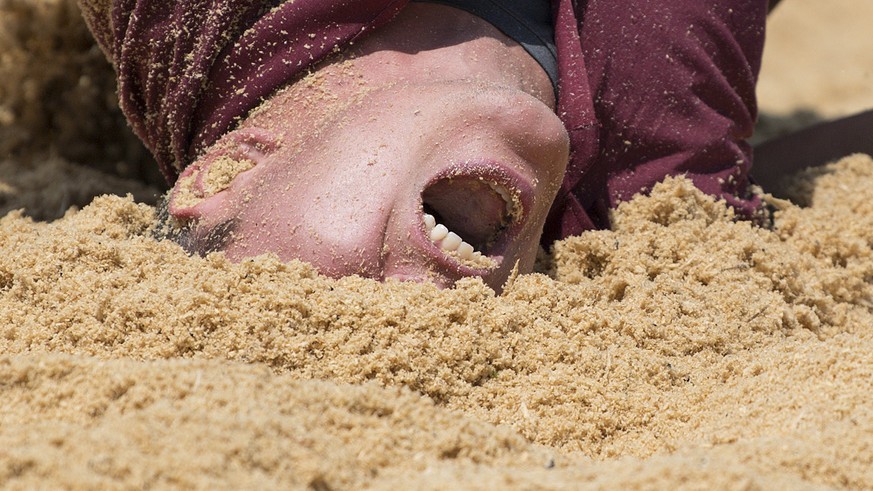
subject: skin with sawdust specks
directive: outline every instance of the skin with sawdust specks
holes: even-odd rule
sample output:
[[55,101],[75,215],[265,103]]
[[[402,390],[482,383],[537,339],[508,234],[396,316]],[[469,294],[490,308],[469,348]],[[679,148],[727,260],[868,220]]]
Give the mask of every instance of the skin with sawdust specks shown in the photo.
[[[192,225],[187,246],[194,251],[223,250],[233,260],[271,252],[286,260],[301,258],[331,277],[358,274],[372,278],[429,281],[445,287],[466,276],[478,276],[498,290],[517,264],[521,272],[532,270],[544,221],[560,184],[568,160],[569,144],[565,128],[554,112],[554,90],[544,71],[522,48],[486,22],[463,11],[439,5],[415,4],[404,10],[392,23],[353,47],[351,56],[325,64],[317,72],[280,91],[185,170],[170,196],[170,214]],[[462,262],[428,238],[422,216],[425,209],[438,214],[451,230],[461,230],[495,266],[482,268]],[[199,188],[213,163],[230,159],[254,162],[254,166],[235,177],[226,189],[210,194]]]

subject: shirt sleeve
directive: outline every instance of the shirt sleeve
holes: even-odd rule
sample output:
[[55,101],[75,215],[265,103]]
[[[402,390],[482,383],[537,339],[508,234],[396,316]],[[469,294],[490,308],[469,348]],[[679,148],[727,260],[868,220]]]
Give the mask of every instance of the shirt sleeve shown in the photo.
[[752,154],[747,140],[752,134],[757,116],[755,89],[762,55],[767,7],[767,0],[666,0],[628,0],[624,2],[592,0],[588,4],[582,32],[582,41],[599,127],[598,178],[606,181],[604,200],[610,206],[631,198],[635,193],[648,190],[667,175],[685,175],[705,192],[726,200],[741,215],[750,215],[759,203],[747,193]]
[[113,41],[110,18],[113,0],[78,0],[78,5],[85,21],[87,25],[104,54],[110,62],[114,63],[114,55],[112,51]]
[[610,209],[669,176],[684,175],[703,191],[726,201],[741,217],[754,219],[762,216],[760,198],[750,193],[748,174],[753,153],[746,140],[752,133],[757,115],[755,88],[762,55],[768,0],[589,0],[585,2],[557,0],[556,40],[559,48],[559,112],[571,136],[573,152],[563,185],[545,229],[544,243],[589,229],[609,227]]

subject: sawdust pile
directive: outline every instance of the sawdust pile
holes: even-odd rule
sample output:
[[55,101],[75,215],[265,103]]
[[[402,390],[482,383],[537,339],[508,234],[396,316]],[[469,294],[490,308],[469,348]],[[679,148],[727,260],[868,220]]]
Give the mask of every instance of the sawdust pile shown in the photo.
[[[153,239],[154,207],[125,198],[95,195],[132,192],[137,201],[153,202],[159,179],[141,147],[124,128],[113,97],[111,70],[87,36],[72,0],[0,0],[0,217],[0,322],[0,488],[226,488],[401,489],[873,489],[873,159],[860,154],[797,177],[789,202],[772,199],[778,210],[771,231],[735,221],[729,209],[696,191],[686,180],[672,179],[617,210],[615,230],[589,233],[558,243],[546,273],[518,277],[499,296],[474,279],[445,292],[428,285],[375,282],[358,278],[325,279],[304,263],[283,264],[268,256],[234,265],[220,255],[189,257],[174,243]],[[821,99],[810,109],[831,116]]]
[[175,484],[206,487],[220,483],[356,488],[414,482],[441,487],[449,478],[473,487],[513,484],[641,486],[770,487],[778,484],[873,488],[873,408],[869,403],[873,345],[873,195],[873,159],[858,155],[806,176],[796,188],[810,208],[782,204],[773,232],[732,220],[730,210],[699,193],[685,180],[671,180],[618,210],[616,230],[588,233],[557,245],[552,275],[521,275],[499,297],[476,279],[445,292],[427,285],[324,279],[303,263],[283,264],[267,256],[235,265],[220,256],[189,257],[175,244],[150,238],[153,208],[108,196],[49,225],[13,213],[0,221],[0,348],[2,360],[0,476],[18,484],[118,485]]
[[0,214],[23,207],[28,214],[40,219],[53,219],[61,216],[71,206],[84,206],[99,194],[133,194],[137,200],[154,204],[163,183],[156,166],[142,145],[129,129],[118,107],[113,71],[87,30],[74,0],[0,0]]

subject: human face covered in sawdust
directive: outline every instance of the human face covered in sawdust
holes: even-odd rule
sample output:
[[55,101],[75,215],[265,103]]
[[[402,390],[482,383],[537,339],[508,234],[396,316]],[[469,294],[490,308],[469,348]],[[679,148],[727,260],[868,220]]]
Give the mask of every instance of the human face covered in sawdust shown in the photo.
[[488,23],[461,10],[435,4],[412,4],[387,26],[359,42],[341,59],[324,63],[318,70],[277,93],[194,162],[182,175],[169,196],[169,214],[189,225],[185,246],[199,253],[222,250],[232,261],[272,252],[283,260],[299,259],[311,263],[325,275],[336,277],[356,274],[382,280],[430,281],[447,288],[463,277],[479,277],[498,291],[516,266],[521,273],[532,270],[546,216],[559,188],[568,159],[568,135],[554,111],[554,90],[544,70],[517,44]]

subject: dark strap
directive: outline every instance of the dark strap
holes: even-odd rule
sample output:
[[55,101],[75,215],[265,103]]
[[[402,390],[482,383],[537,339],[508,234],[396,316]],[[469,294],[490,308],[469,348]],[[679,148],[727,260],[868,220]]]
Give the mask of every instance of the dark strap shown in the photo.
[[557,64],[557,54],[554,38],[554,29],[550,1],[544,0],[413,0],[421,2],[439,3],[464,10],[479,17],[493,25],[509,37],[519,43],[543,68],[549,77],[556,92],[558,75]]

